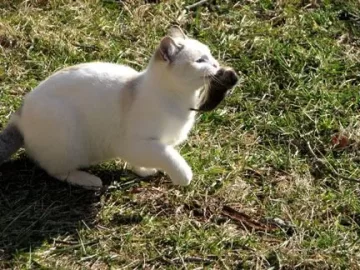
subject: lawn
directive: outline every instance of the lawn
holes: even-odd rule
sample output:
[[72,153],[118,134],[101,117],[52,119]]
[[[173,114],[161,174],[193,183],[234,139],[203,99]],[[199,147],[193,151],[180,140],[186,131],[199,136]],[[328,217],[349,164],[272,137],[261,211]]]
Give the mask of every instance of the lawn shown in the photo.
[[63,67],[89,61],[107,61],[129,65],[139,70],[145,67],[153,51],[171,23],[179,23],[187,34],[208,44],[219,61],[234,68],[240,75],[241,81],[230,96],[214,111],[200,115],[188,141],[180,147],[181,153],[192,166],[195,176],[190,186],[183,188],[173,187],[165,175],[141,180],[126,169],[126,164],[119,160],[88,169],[102,178],[107,188],[97,193],[73,187],[50,178],[21,152],[9,162],[0,167],[0,269],[296,269],[360,269],[360,144],[360,2],[356,0],[277,0],[210,1],[197,7],[185,8],[197,1],[29,0],[0,0],[0,129],[4,127],[9,117],[21,104],[23,96],[49,75]]

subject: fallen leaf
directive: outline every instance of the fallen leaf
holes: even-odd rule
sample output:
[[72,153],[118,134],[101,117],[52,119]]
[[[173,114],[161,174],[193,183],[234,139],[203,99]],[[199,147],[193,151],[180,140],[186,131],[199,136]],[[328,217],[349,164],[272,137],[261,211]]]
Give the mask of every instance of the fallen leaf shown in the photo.
[[277,227],[272,224],[267,224],[254,220],[253,218],[246,214],[238,211],[230,207],[225,205],[222,210],[222,215],[226,216],[243,227],[247,228],[245,229],[250,229],[258,231],[269,231],[277,229]]

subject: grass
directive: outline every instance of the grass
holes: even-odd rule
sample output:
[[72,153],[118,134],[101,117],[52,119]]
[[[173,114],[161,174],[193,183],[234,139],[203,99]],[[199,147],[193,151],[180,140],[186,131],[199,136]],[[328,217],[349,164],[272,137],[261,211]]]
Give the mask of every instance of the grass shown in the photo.
[[96,193],[72,187],[51,179],[22,153],[0,168],[0,269],[194,269],[198,267],[209,269],[360,269],[360,185],[338,175],[360,179],[360,92],[360,21],[353,16],[359,15],[360,5],[357,0],[279,1],[262,0],[214,1],[184,13],[185,6],[195,1],[139,1],[85,0],[81,1],[59,0],[1,0],[0,8],[0,126],[4,127],[10,114],[20,106],[24,95],[50,74],[63,67],[87,61],[109,61],[129,65],[138,70],[145,66],[158,42],[171,22],[178,22],[188,34],[208,44],[217,58],[224,64],[234,67],[241,75],[242,83],[216,111],[200,115],[188,142],[180,150],[195,171],[195,179],[188,188],[174,188],[164,176],[141,180],[124,169],[123,163],[116,161],[89,168],[110,186],[108,190]]

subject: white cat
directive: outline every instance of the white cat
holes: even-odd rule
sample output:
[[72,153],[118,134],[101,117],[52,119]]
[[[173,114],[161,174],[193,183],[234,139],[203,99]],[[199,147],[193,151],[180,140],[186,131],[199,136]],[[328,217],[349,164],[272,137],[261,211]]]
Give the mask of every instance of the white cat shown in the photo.
[[42,82],[26,96],[22,107],[12,118],[8,126],[0,135],[0,165],[23,145],[29,155],[50,175],[60,180],[87,188],[98,188],[102,186],[102,179],[78,169],[119,157],[133,165],[133,171],[140,176],[150,176],[160,169],[168,174],[174,184],[184,186],[189,184],[193,176],[192,170],[184,159],[174,147],[187,139],[188,134],[194,123],[196,112],[191,110],[199,101],[199,91],[220,68],[218,63],[211,54],[208,47],[196,40],[188,38],[178,27],[171,27],[168,36],[163,38],[145,70],[140,73],[127,66],[108,63],[88,63],[66,68],[54,74]]

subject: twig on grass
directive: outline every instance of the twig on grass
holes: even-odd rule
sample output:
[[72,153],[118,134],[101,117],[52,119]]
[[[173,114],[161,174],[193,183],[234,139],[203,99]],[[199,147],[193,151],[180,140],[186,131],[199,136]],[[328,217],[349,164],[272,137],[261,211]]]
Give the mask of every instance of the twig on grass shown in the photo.
[[213,259],[214,258],[205,258],[190,256],[192,257],[181,257],[172,259],[171,261],[177,264],[182,263],[195,263],[206,264],[210,264],[217,260]]
[[194,9],[199,6],[204,4],[209,1],[207,0],[201,0],[193,4],[186,6],[185,9],[189,10]]
[[169,265],[177,265],[181,264],[185,266],[187,262],[188,263],[199,264],[209,265],[215,262],[220,259],[218,256],[214,256],[210,255],[205,258],[192,256],[171,258],[170,256],[166,256],[160,255],[148,260],[144,262],[139,262],[137,266],[138,267],[145,264],[150,264],[156,262],[158,262]]
[[56,246],[55,249],[51,250],[55,253],[60,253],[67,250],[73,250],[78,248],[82,248],[86,246],[91,246],[99,243],[99,240],[95,240],[84,243],[81,243],[69,245],[65,246],[67,247]]

